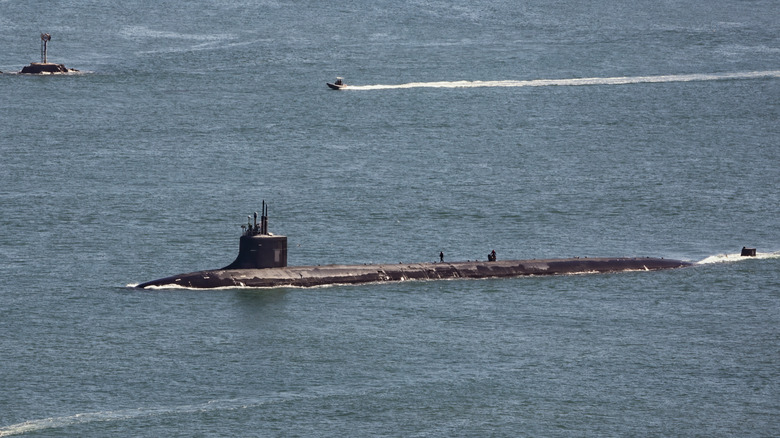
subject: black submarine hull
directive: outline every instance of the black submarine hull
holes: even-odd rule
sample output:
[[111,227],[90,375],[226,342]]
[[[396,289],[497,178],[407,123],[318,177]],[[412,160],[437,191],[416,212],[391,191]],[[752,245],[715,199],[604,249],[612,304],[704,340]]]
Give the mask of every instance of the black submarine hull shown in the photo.
[[182,288],[205,289],[242,287],[259,288],[288,287],[311,287],[328,285],[393,282],[415,280],[502,278],[535,275],[555,275],[672,269],[691,266],[692,263],[678,260],[658,258],[569,258],[565,259],[524,260],[424,263],[416,263],[279,267],[255,269],[226,269],[208,270],[176,275],[140,284],[137,288]]

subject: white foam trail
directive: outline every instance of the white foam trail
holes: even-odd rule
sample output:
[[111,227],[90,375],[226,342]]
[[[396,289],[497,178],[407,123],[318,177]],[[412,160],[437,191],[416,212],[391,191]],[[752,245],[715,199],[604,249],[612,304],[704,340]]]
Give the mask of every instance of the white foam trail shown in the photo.
[[321,397],[336,396],[347,393],[337,391],[323,391],[306,394],[279,393],[267,397],[214,400],[200,404],[150,408],[129,409],[113,411],[105,411],[81,413],[73,415],[30,420],[0,428],[0,437],[17,435],[44,430],[63,428],[86,423],[118,421],[172,414],[221,411],[226,410],[248,409],[272,403],[286,402],[295,399],[308,399]]
[[728,263],[760,259],[773,259],[780,258],[780,252],[773,252],[769,253],[757,253],[755,257],[742,257],[739,253],[729,254],[721,254],[710,256],[696,263],[698,265],[722,263]]
[[618,85],[648,83],[659,83],[726,80],[739,80],[765,78],[780,78],[780,70],[763,71],[724,73],[663,75],[649,76],[586,78],[558,79],[514,80],[486,81],[452,81],[430,82],[416,82],[393,85],[350,85],[343,89],[360,91],[371,90],[421,88],[467,88],[490,87],[528,87],[561,86],[608,85]]
[[0,437],[18,435],[43,430],[63,428],[75,425],[96,422],[101,422],[118,421],[142,417],[148,417],[175,412],[193,412],[203,409],[193,406],[189,407],[183,406],[181,407],[150,409],[133,409],[114,411],[106,411],[82,413],[69,416],[54,417],[30,420],[20,423],[7,426],[0,428]]

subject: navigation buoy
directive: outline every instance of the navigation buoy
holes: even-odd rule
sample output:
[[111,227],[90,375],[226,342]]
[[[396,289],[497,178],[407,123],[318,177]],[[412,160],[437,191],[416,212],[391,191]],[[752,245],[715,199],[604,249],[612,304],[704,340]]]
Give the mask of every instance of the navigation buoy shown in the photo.
[[60,74],[74,72],[78,72],[78,70],[65,68],[64,64],[49,63],[47,58],[48,46],[49,41],[51,41],[51,35],[48,33],[40,33],[41,45],[41,62],[34,62],[24,68],[19,72],[23,74]]

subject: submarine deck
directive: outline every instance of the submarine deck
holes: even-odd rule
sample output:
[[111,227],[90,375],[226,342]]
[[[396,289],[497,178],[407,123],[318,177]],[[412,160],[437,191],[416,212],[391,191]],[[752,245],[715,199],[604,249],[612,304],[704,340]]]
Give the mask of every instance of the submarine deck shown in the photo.
[[532,275],[552,275],[670,269],[692,266],[690,262],[659,258],[569,258],[557,259],[456,262],[345,265],[301,266],[255,269],[229,269],[207,270],[172,276],[140,284],[137,288],[165,288],[176,287],[201,289],[239,287],[254,287],[263,288],[291,286],[296,287],[309,287],[338,284],[351,284],[398,281],[468,278],[496,278]]

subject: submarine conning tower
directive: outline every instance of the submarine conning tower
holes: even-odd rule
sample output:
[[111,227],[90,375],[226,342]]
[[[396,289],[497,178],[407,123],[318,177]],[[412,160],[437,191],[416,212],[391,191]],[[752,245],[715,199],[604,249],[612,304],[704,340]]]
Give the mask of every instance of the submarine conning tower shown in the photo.
[[283,267],[287,267],[287,237],[272,234],[268,232],[268,225],[267,204],[263,201],[261,218],[259,225],[256,211],[254,215],[254,223],[249,216],[247,225],[242,225],[243,233],[240,238],[239,253],[234,262],[222,269],[257,269]]

